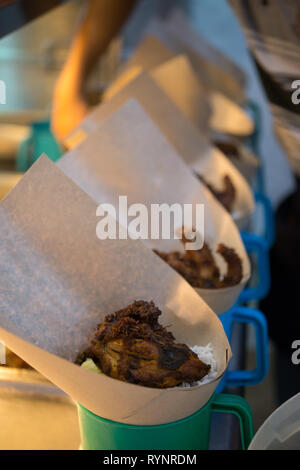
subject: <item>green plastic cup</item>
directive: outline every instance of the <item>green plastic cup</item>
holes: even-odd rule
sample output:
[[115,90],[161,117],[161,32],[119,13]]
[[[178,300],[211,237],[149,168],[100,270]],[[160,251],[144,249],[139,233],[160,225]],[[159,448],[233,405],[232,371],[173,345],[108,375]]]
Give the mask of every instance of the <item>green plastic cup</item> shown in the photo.
[[215,394],[204,407],[192,415],[184,419],[166,424],[148,426],[132,425],[115,422],[99,417],[78,403],[78,409],[81,437],[82,450],[207,450],[209,445],[211,417],[212,412],[219,412],[233,414],[239,418],[241,437],[243,449],[247,449],[253,437],[253,426],[251,409],[247,402],[242,398],[236,395],[222,394]]
[[29,137],[22,142],[19,147],[18,152],[16,165],[18,171],[23,172],[27,171],[34,162],[44,153],[53,161],[57,161],[62,154],[62,152],[59,145],[52,134],[49,121],[43,121],[41,122],[36,122],[31,124],[31,131]]

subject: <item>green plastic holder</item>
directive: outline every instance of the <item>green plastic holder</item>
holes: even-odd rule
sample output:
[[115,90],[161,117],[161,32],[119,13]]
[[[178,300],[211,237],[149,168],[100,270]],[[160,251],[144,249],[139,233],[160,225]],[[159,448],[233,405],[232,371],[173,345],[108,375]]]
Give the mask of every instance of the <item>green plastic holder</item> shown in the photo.
[[23,172],[27,171],[34,162],[44,153],[53,161],[57,161],[62,154],[61,148],[55,139],[51,131],[49,121],[42,121],[42,122],[31,123],[31,129],[29,137],[21,143],[18,150],[16,166],[18,171]]
[[239,419],[242,445],[243,449],[247,449],[253,437],[253,425],[251,409],[247,402],[242,398],[236,395],[222,394],[215,394],[204,407],[192,415],[184,419],[166,424],[149,426],[139,426],[120,423],[101,418],[78,404],[78,409],[82,449],[87,450],[207,450],[209,446],[211,416],[213,412],[227,413],[236,415]]

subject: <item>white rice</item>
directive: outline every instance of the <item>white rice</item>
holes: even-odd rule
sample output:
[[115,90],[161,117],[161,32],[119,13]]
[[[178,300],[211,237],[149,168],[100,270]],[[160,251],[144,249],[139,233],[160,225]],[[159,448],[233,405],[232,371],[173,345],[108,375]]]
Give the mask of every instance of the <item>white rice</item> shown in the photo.
[[202,362],[211,366],[210,372],[201,380],[193,383],[184,383],[180,386],[185,387],[189,387],[201,385],[208,383],[215,379],[217,376],[217,364],[216,360],[214,356],[212,345],[209,343],[206,347],[198,346],[189,347],[198,357]]

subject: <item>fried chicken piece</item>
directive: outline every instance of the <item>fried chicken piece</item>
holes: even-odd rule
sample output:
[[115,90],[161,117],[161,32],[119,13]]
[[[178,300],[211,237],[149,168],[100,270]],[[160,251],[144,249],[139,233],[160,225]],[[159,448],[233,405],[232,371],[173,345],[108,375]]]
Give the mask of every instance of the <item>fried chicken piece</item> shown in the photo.
[[216,264],[211,250],[205,242],[201,250],[190,250],[186,251],[186,256],[189,261],[194,265],[198,267],[198,270],[200,278],[207,282],[211,280],[211,279],[215,279],[220,277],[220,273],[219,269]]
[[201,250],[189,250],[184,253],[178,252],[164,253],[154,250],[155,253],[159,256],[188,281],[192,287],[199,288],[217,288],[217,283],[220,277],[220,273],[210,249],[206,243]]
[[[195,271],[194,267],[197,267],[198,278],[199,276],[205,284],[209,283],[211,279],[215,279],[220,277],[220,273],[219,269],[216,264],[211,249],[205,242],[201,250],[187,250],[184,257],[188,262],[191,266],[194,272]],[[183,226],[182,231],[182,237],[181,239],[183,244],[190,242],[195,242],[195,235],[192,240],[186,237],[185,231]],[[193,229],[192,233],[195,234],[195,230]]]
[[[230,287],[241,282],[243,274],[241,258],[237,255],[234,249],[228,248],[224,244],[220,244],[217,251],[224,259],[227,264],[227,272],[223,279],[222,278],[218,267],[214,258],[211,250],[206,243],[201,250],[189,250],[184,253],[176,252],[165,253],[154,250],[157,255],[166,262],[183,277],[184,277],[191,286],[195,288],[217,288]],[[182,242],[185,243],[185,237]]]
[[240,258],[234,250],[225,246],[224,244],[220,244],[217,251],[224,259],[227,263],[227,273],[224,278],[221,282],[221,287],[226,287],[233,286],[239,284],[242,278],[243,272],[242,267],[242,263]]
[[218,141],[214,143],[219,149],[221,151],[229,158],[233,158],[238,159],[240,158],[240,154],[237,146],[232,142],[220,142]]
[[201,380],[210,370],[210,365],[205,364],[184,344],[177,344],[171,332],[158,323],[158,318],[162,313],[152,302],[137,301],[125,308],[105,317],[104,321],[96,327],[89,347],[79,356],[77,363],[82,363],[85,359],[90,358],[99,366],[102,372],[116,379],[149,387],[160,388],[174,387],[183,383],[191,383]]
[[216,198],[223,206],[230,213],[232,210],[236,195],[236,190],[232,182],[231,178],[226,174],[223,178],[224,190],[218,190],[213,186],[207,182],[203,176],[198,175],[198,177],[202,183],[204,183],[206,186],[213,194]]

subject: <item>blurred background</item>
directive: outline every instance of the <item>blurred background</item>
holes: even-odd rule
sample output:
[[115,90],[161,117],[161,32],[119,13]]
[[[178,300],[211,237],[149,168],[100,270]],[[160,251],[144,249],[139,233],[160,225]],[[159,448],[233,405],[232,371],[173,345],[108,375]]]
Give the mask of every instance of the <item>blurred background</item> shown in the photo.
[[[270,370],[265,382],[242,391],[253,409],[255,431],[279,405],[300,391],[299,369],[291,363],[291,343],[300,338],[299,305],[297,297],[297,286],[300,252],[300,199],[299,186],[300,166],[300,107],[292,103],[292,83],[300,78],[300,0],[233,0],[229,1],[197,0],[160,1],[162,16],[167,12],[166,3],[182,6],[190,19],[192,24],[204,37],[240,66],[249,78],[248,93],[261,104],[264,127],[260,147],[266,166],[265,185],[275,213],[277,240],[271,251],[271,268],[272,286],[269,296],[258,306],[269,319],[270,341]],[[6,103],[0,105],[0,197],[3,198],[40,154],[45,151],[55,162],[64,150],[51,133],[49,124],[54,86],[65,61],[76,29],[84,0],[71,0],[66,2],[0,1],[0,78],[6,85]],[[18,387],[13,390],[13,408],[21,413],[27,406],[28,416],[36,413],[32,432],[39,436],[35,446],[44,446],[43,433],[48,432],[49,445],[55,448],[77,448],[79,444],[76,409],[68,398],[54,389],[38,374],[30,370],[22,360],[7,351],[7,362],[0,371],[0,421],[6,419],[11,398],[6,392],[21,381],[34,384],[36,395],[42,385],[47,388],[47,396],[36,398],[30,403],[31,395],[24,400]],[[131,55],[155,2],[143,0],[144,6],[135,13],[121,35],[114,39],[92,73],[88,87],[88,98],[91,106],[99,103],[103,92],[116,75],[122,61]],[[244,361],[248,368],[255,367],[256,356],[253,332],[248,328]],[[50,416],[59,419],[62,408],[65,416],[60,433],[70,437],[62,442],[55,426],[49,431]],[[5,436],[1,434],[0,448],[12,448],[18,445],[18,441],[13,442],[6,427]],[[15,416],[9,411],[11,430],[20,425]],[[23,445],[30,449],[30,439],[23,438]],[[45,431],[40,416],[48,427]],[[25,412],[23,426],[27,422]]]

